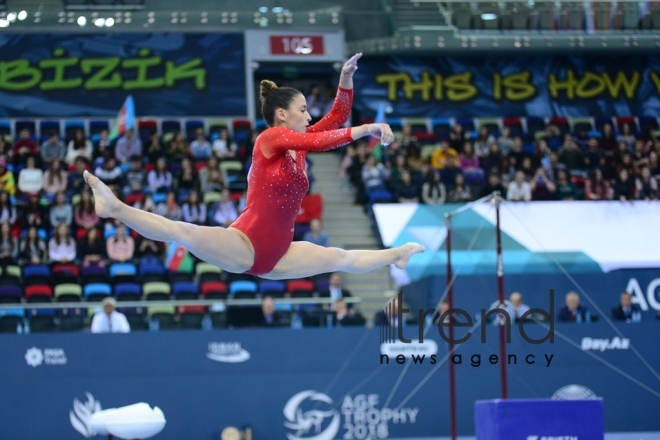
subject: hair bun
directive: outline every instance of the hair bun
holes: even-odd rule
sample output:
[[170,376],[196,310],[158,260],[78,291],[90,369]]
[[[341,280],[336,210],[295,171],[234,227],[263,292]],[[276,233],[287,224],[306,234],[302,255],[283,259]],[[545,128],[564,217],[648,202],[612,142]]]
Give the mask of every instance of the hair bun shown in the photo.
[[262,80],[260,84],[260,93],[261,101],[263,102],[267,96],[274,92],[274,91],[278,89],[278,87],[273,81],[267,80]]

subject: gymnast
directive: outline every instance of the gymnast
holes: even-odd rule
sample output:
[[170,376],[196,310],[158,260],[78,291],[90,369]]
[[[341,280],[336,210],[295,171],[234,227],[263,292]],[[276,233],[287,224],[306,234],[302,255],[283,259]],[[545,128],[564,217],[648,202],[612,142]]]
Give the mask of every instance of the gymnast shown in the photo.
[[315,125],[309,126],[310,116],[307,110],[305,97],[296,89],[276,86],[272,81],[261,81],[260,90],[263,116],[269,128],[256,138],[249,174],[246,207],[237,220],[227,228],[202,226],[176,221],[131,207],[121,202],[99,178],[85,170],[84,177],[94,194],[96,213],[103,218],[115,218],[150,240],[165,242],[178,242],[200,259],[233,273],[246,273],[273,280],[301,278],[337,271],[364,273],[392,264],[400,268],[406,267],[412,255],[423,252],[425,247],[416,243],[408,243],[396,248],[380,250],[347,250],[323,247],[307,242],[293,242],[294,222],[309,186],[305,169],[307,151],[325,151],[342,146],[367,135],[378,137],[383,145],[393,142],[394,136],[388,124],[368,124],[350,128],[340,128],[347,120],[352,106],[353,86],[352,78],[362,54],[356,54],[345,63],[341,72],[338,91],[331,111]]

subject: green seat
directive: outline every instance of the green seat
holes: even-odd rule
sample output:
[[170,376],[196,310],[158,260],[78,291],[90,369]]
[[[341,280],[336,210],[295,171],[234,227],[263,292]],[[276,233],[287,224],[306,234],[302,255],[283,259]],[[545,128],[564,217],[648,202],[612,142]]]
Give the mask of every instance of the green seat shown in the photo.
[[80,301],[83,293],[82,286],[78,284],[68,283],[64,283],[55,286],[54,291],[54,296],[57,301],[61,302]]
[[488,128],[490,133],[496,132],[500,132],[501,131],[500,120],[499,118],[477,118],[477,122],[479,128],[484,126]]
[[198,276],[205,273],[212,273],[221,274],[223,270],[216,266],[209,263],[203,262],[199,262],[201,263],[198,263],[195,269],[195,274]]
[[422,147],[421,154],[422,158],[425,160],[430,157],[431,157],[433,153],[437,147],[434,145],[424,145],[426,146]]
[[591,131],[594,129],[593,119],[589,117],[576,117],[571,119],[572,128],[573,132],[578,132],[582,130]]
[[203,203],[209,205],[207,204],[219,202],[221,198],[221,194],[218,192],[210,192],[203,195]]
[[143,285],[143,294],[146,300],[166,300],[170,298],[171,292],[171,286],[168,282],[155,281],[151,281],[153,282],[148,282]]

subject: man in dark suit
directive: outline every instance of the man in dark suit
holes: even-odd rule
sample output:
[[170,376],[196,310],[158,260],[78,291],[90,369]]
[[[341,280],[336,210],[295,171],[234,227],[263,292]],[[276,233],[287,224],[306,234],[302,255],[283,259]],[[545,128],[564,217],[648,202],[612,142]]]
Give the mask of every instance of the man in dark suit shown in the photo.
[[569,292],[566,296],[565,305],[561,307],[557,315],[557,321],[562,322],[583,322],[587,321],[587,308],[581,305],[580,304],[580,298],[576,292]]
[[640,307],[636,304],[632,304],[632,295],[627,292],[622,292],[620,298],[620,304],[616,307],[612,309],[612,319],[616,321],[624,321],[628,323],[642,320],[642,316]]
[[346,302],[342,299],[340,299],[335,302],[335,311],[332,316],[333,318],[333,324],[335,327],[350,326],[365,326],[365,319],[361,314],[357,312],[349,311]]
[[[332,298],[335,302],[340,299],[346,298],[352,296],[349,290],[343,288],[342,283],[342,276],[339,272],[335,272],[330,275],[329,281],[329,285],[328,289],[319,292],[320,298]],[[352,309],[352,304],[349,304],[347,308]]]
[[262,301],[262,307],[261,305],[262,312],[259,317],[257,325],[263,327],[276,327],[280,325],[280,317],[278,313],[275,309],[275,304],[273,298],[270,296],[265,296]]

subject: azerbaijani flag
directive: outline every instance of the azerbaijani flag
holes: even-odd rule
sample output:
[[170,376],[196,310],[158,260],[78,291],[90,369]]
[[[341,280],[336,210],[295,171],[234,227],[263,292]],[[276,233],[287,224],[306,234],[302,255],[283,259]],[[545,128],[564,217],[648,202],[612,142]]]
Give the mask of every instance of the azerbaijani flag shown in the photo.
[[191,256],[185,247],[175,242],[171,242],[168,246],[167,255],[165,261],[165,268],[173,272],[191,273],[193,269],[193,261]]
[[[368,145],[368,151],[372,152],[376,157],[379,160],[382,155],[380,140],[374,137],[370,137]],[[386,123],[385,109],[385,105],[381,104],[378,109],[376,117],[373,123]]]
[[124,134],[127,130],[135,128],[135,110],[134,101],[132,95],[129,95],[126,99],[119,112],[116,119],[109,136],[109,139],[112,140]]

